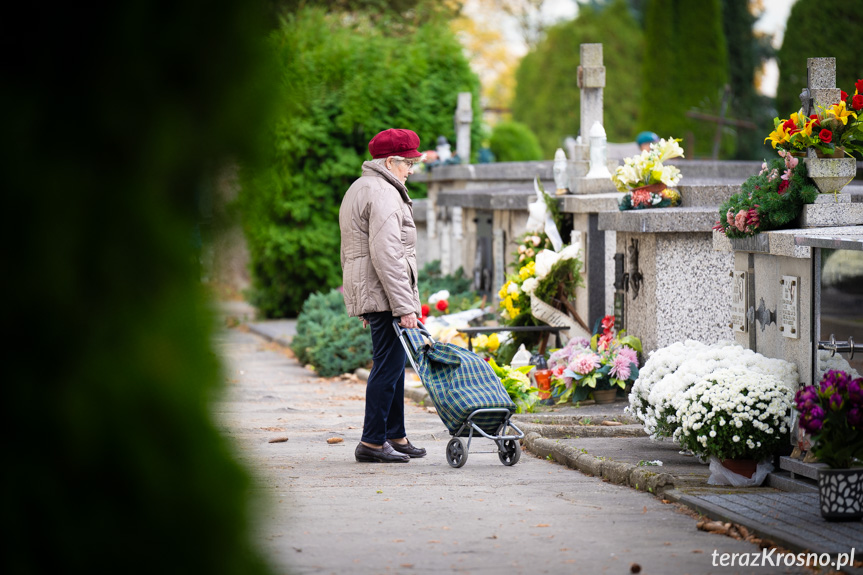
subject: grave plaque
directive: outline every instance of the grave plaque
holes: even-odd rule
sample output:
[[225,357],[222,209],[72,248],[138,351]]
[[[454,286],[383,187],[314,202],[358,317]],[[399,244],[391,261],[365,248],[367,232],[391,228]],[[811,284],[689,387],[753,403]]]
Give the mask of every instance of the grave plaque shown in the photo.
[[732,293],[731,316],[731,322],[729,326],[734,333],[746,333],[748,330],[747,309],[748,303],[748,285],[747,272],[735,270],[731,273],[732,279]]
[[780,332],[784,337],[797,339],[800,337],[799,330],[799,294],[800,280],[798,276],[782,276],[780,282],[781,294],[779,312],[779,328]]

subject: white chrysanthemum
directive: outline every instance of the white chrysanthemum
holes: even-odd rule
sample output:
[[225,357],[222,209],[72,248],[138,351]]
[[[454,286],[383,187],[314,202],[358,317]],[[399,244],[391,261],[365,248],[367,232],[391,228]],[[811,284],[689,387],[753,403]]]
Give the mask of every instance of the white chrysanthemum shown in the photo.
[[536,278],[530,277],[524,281],[521,287],[522,291],[528,294],[533,294],[537,287],[539,282]]

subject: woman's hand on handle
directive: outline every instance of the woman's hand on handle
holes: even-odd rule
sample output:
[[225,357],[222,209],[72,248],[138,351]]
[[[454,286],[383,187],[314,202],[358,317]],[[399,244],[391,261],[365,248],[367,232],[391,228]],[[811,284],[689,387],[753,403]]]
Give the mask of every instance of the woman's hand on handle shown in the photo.
[[408,329],[413,328],[417,328],[418,326],[417,322],[417,318],[415,314],[408,314],[401,317],[399,324],[402,327]]

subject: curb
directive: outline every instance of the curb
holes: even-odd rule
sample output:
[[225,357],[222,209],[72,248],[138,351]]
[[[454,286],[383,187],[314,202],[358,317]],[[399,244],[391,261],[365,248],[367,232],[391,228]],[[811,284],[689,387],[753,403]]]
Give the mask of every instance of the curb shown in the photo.
[[606,426],[596,425],[563,425],[530,423],[513,418],[514,422],[526,433],[535,433],[545,438],[581,438],[604,437],[647,437],[641,425]]
[[550,458],[566,466],[590,476],[600,477],[612,483],[627,486],[657,495],[662,494],[674,488],[674,477],[667,473],[658,473],[630,464],[601,459],[587,453],[543,437],[534,431],[526,434],[523,443],[525,448],[532,453],[543,458]]

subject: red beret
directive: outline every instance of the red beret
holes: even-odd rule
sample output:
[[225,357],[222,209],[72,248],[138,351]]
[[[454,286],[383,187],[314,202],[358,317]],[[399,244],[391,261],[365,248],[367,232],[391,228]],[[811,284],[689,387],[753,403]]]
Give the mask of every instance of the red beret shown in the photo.
[[416,158],[423,155],[417,150],[420,144],[420,140],[417,134],[411,130],[403,129],[389,129],[381,132],[374,136],[369,143],[368,147],[373,159],[385,158],[391,156],[400,156],[406,158]]

